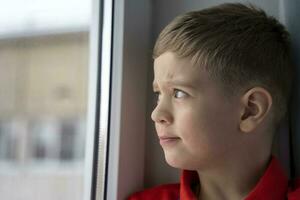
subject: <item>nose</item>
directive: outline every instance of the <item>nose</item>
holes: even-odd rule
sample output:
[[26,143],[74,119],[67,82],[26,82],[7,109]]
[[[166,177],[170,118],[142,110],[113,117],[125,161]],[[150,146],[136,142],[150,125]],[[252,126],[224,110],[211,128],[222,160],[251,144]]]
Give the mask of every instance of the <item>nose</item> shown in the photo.
[[171,114],[170,110],[169,105],[166,105],[166,103],[161,102],[160,101],[152,112],[151,116],[152,120],[156,123],[165,124],[171,124],[173,120],[172,114]]

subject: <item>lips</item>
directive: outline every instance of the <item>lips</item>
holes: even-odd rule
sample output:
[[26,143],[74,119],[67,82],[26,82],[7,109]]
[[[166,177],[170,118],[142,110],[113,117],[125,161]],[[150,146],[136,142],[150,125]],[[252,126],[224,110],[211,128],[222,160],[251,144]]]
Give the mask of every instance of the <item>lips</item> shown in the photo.
[[159,136],[159,139],[162,140],[168,140],[175,139],[179,139],[179,137],[173,136]]
[[159,136],[159,140],[161,145],[163,146],[170,145],[174,144],[180,140],[180,138],[175,136]]

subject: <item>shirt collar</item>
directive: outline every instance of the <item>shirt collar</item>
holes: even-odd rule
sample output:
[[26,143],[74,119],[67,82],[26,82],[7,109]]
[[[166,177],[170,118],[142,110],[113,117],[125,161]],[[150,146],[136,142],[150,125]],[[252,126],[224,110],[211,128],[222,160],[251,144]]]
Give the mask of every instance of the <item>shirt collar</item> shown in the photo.
[[[265,172],[251,192],[248,195],[245,199],[246,200],[269,199],[276,200],[280,200],[285,199],[288,189],[288,181],[287,177],[278,160],[273,156]],[[199,182],[198,175],[196,171],[183,170],[182,173],[180,183],[180,200],[197,200],[197,198],[194,194],[191,188],[191,185]]]

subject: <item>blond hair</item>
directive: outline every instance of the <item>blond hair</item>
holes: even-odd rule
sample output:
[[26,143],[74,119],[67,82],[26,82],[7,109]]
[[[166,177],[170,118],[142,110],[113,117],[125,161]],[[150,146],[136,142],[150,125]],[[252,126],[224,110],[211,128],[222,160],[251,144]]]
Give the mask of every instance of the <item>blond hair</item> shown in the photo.
[[284,27],[273,17],[267,16],[264,11],[252,5],[245,5],[238,3],[228,3],[198,11],[189,12],[177,17],[168,25],[163,30],[160,34],[156,42],[153,53],[153,59],[168,51],[174,52],[179,58],[190,58],[193,64],[197,66],[204,67],[208,72],[212,79],[218,81],[226,93],[231,95],[236,92],[255,86],[259,86],[263,87],[269,91],[273,99],[273,107],[276,120],[279,121],[283,118],[287,110],[287,104],[289,99],[292,81],[293,69],[290,53],[290,43],[289,34]]

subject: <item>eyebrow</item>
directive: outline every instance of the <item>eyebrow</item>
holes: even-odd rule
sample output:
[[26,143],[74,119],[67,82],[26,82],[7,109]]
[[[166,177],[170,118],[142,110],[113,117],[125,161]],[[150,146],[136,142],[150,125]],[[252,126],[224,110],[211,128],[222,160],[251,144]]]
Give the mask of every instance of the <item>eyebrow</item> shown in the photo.
[[[172,86],[176,85],[174,86],[179,86],[187,88],[196,89],[195,85],[187,82],[186,81],[174,80],[172,81],[167,81],[166,83],[168,87]],[[154,80],[153,82],[153,90],[158,89],[158,86],[156,82]]]

